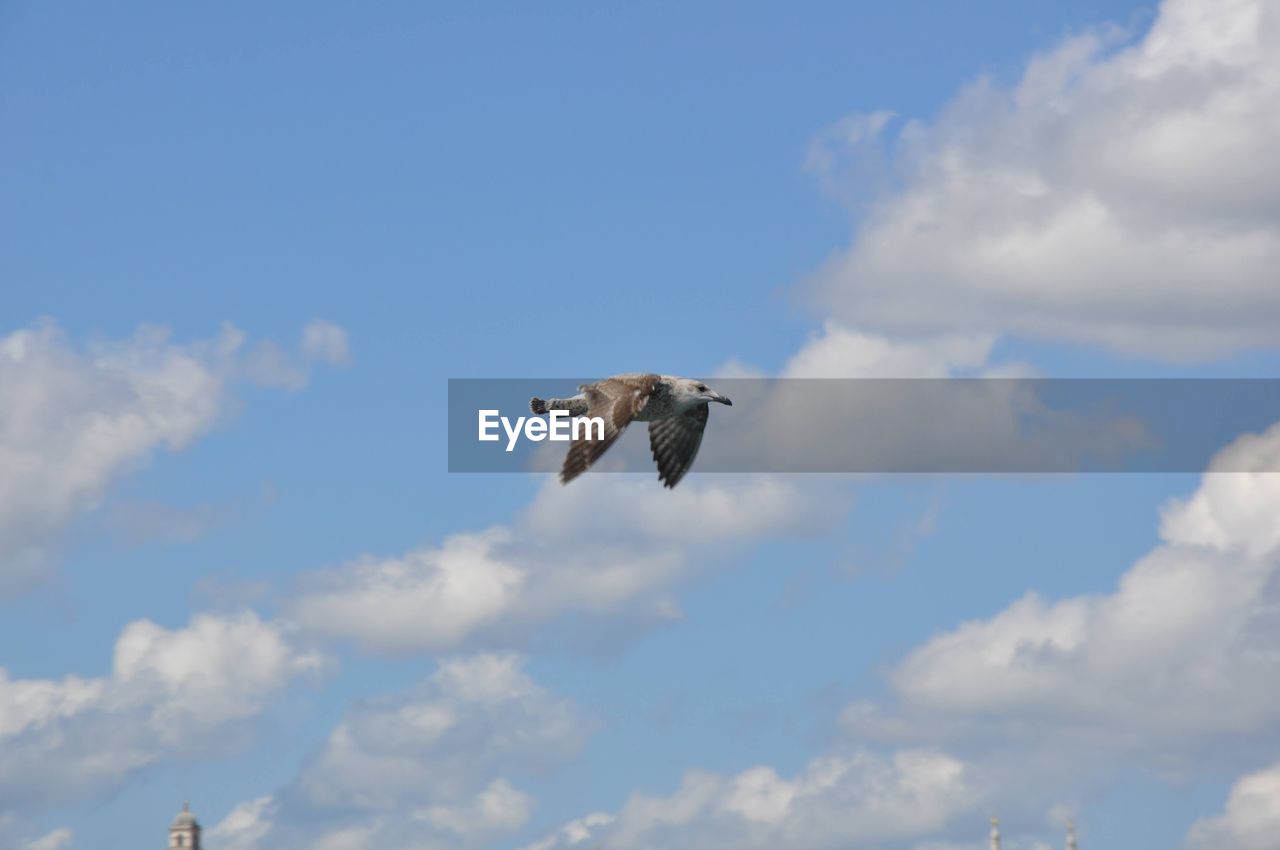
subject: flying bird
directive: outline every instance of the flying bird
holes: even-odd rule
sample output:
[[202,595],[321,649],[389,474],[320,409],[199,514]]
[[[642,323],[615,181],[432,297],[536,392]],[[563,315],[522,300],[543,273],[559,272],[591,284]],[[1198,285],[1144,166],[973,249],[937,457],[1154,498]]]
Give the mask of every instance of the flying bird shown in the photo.
[[708,404],[714,402],[732,406],[730,399],[716,392],[699,380],[647,373],[625,373],[580,386],[578,395],[565,399],[531,398],[530,407],[533,414],[542,415],[552,410],[564,410],[575,416],[599,417],[604,423],[603,439],[592,439],[591,429],[571,443],[560,474],[561,482],[566,484],[588,469],[618,438],[632,421],[648,421],[651,450],[664,486],[673,489],[691,466],[700,446],[709,415]]

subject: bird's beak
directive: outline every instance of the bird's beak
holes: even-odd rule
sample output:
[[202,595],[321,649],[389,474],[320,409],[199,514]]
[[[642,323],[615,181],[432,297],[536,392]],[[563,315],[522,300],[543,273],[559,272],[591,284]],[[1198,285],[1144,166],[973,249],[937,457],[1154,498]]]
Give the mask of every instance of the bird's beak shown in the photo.
[[721,395],[717,393],[714,398],[714,400],[727,406],[732,406],[732,401],[728,397]]

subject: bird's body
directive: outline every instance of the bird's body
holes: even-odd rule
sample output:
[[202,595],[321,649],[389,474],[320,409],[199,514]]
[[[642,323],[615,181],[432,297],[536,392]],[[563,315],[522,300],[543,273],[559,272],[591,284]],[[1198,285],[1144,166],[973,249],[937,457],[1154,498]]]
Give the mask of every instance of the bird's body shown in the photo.
[[573,441],[561,472],[561,482],[567,483],[591,466],[634,420],[648,422],[651,448],[662,482],[669,488],[674,487],[689,469],[698,450],[708,417],[708,402],[716,402],[731,405],[731,401],[697,380],[650,373],[624,373],[590,384],[580,386],[578,394],[567,399],[531,399],[531,411],[540,415],[552,410],[564,410],[575,416],[599,417],[605,422],[603,439],[589,439],[590,435]]

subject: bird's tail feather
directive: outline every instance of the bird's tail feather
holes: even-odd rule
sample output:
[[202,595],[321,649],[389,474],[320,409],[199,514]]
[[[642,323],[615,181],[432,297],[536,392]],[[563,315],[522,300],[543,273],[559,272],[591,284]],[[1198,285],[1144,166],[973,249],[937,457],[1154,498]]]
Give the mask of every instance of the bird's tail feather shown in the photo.
[[552,411],[566,411],[572,416],[586,416],[589,411],[589,402],[581,396],[576,396],[564,399],[559,398],[543,399],[536,397],[530,399],[530,410],[537,415],[542,415]]

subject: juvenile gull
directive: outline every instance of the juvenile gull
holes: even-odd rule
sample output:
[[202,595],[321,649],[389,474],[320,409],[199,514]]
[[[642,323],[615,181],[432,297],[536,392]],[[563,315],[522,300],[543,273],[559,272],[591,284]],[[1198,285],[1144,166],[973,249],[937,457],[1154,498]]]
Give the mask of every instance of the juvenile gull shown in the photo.
[[584,429],[585,434],[572,442],[560,474],[561,481],[566,484],[588,469],[617,439],[632,421],[648,421],[651,448],[660,478],[666,488],[674,488],[691,466],[698,451],[709,415],[708,402],[716,402],[732,406],[730,399],[708,388],[705,383],[692,379],[647,373],[625,373],[580,386],[578,395],[564,399],[531,398],[530,407],[534,414],[542,415],[551,410],[564,410],[575,416],[600,417],[604,423],[603,439],[591,439],[591,429]]

